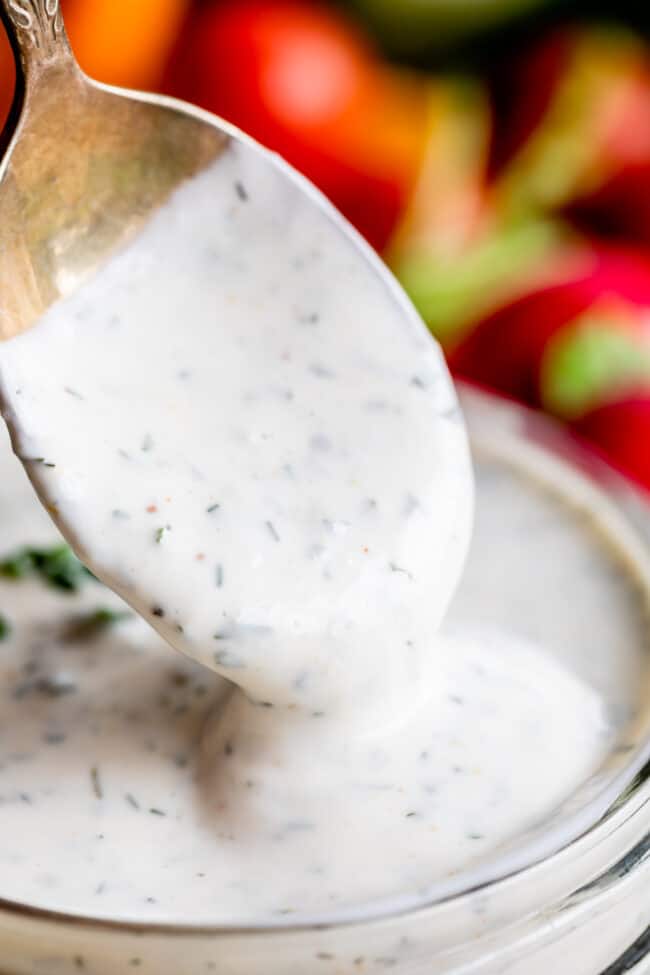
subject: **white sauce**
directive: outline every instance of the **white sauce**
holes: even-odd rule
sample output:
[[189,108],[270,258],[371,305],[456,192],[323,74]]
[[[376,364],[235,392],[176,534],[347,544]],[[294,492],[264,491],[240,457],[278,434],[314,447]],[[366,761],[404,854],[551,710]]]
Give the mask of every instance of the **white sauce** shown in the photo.
[[[2,881],[16,898],[108,915],[243,921],[330,909],[418,889],[485,856],[553,810],[600,763],[610,736],[599,695],[548,657],[513,637],[472,628],[441,637],[436,633],[456,587],[471,531],[472,484],[464,428],[439,351],[389,283],[364,259],[328,214],[309,204],[261,155],[236,145],[216,165],[180,190],[131,246],[74,295],[55,306],[35,329],[0,347],[1,389],[16,448],[40,494],[84,558],[179,650],[239,685],[203,725],[188,703],[199,685],[219,691],[219,681],[204,668],[177,662],[158,645],[137,654],[130,643],[78,662],[85,693],[56,712],[63,739],[76,738],[72,768],[64,747],[33,752],[44,731],[20,697],[2,714],[6,727],[27,738],[13,753],[31,757],[9,763],[12,800],[0,812],[33,823],[28,850],[1,853]],[[54,850],[39,807],[44,800],[63,831]],[[33,652],[21,642],[15,645],[16,667]],[[74,652],[60,647],[48,657],[48,667]],[[162,691],[179,667],[182,681]]]
[[[220,817],[214,814],[215,786],[205,721],[217,713],[225,684],[202,667],[175,655],[135,615],[93,639],[69,641],[70,622],[101,605],[120,609],[118,597],[89,580],[78,595],[68,595],[28,581],[0,582],[0,609],[12,625],[12,635],[0,645],[2,715],[0,765],[0,896],[59,910],[110,917],[211,923],[274,914],[278,901],[291,902],[302,883],[300,912],[341,907],[382,892],[397,893],[404,873],[404,840],[392,828],[389,845],[364,865],[372,838],[365,838],[387,795],[358,789],[345,817],[357,823],[354,836],[364,847],[351,846],[342,828],[341,791],[325,798],[317,820],[322,828],[308,835],[285,828],[305,812],[276,810],[282,829],[261,831],[247,866],[251,880],[241,868],[240,847],[223,841]],[[593,682],[616,688],[610,733],[598,738],[597,762],[631,717],[646,633],[639,602],[614,558],[570,510],[497,464],[480,467],[478,523],[467,573],[452,609],[453,630],[489,631],[487,645],[468,638],[463,652],[443,663],[446,684],[430,723],[439,740],[422,768],[421,782],[438,790],[430,824],[402,816],[411,797],[394,790],[388,797],[424,862],[421,875],[428,884],[491,856],[575,789],[583,770],[567,768],[563,782],[554,777],[571,735],[582,745],[597,721],[598,696],[529,647],[526,639],[493,639],[504,623],[527,636],[531,631],[561,657],[573,652],[575,665]],[[57,541],[10,457],[0,457],[3,486],[0,556],[25,543],[47,545]],[[308,842],[327,877],[302,877],[297,869]],[[342,874],[351,857],[359,868],[335,900],[328,900],[333,878]],[[545,583],[551,562],[561,567],[546,590],[554,618],[532,596]],[[490,579],[496,541],[503,544],[499,580]],[[531,561],[525,564],[514,541],[525,532]],[[498,528],[507,518],[513,527],[504,537]],[[71,688],[58,696],[48,692],[49,686]],[[546,734],[551,707],[555,732]]]

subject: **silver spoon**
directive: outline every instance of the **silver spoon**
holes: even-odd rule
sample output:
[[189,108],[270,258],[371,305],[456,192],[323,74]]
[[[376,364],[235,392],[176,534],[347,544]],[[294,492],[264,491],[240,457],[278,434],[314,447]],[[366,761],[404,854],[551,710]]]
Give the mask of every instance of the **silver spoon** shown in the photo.
[[57,0],[1,0],[0,13],[8,31],[17,60],[17,90],[8,125],[11,135],[0,170],[0,223],[2,238],[0,253],[0,338],[6,339],[29,328],[58,299],[71,293],[138,230],[180,183],[193,176],[219,155],[232,135],[215,120],[194,109],[163,98],[110,89],[84,76],[70,50]]

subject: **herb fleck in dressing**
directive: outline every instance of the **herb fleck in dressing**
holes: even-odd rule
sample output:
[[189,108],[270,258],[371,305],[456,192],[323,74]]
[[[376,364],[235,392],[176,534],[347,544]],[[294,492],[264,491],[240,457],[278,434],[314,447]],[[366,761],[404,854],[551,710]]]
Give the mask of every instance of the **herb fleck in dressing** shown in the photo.
[[[308,205],[265,156],[240,144],[176,193],[131,245],[79,291],[52,308],[35,329],[0,346],[0,387],[16,450],[43,499],[85,561],[187,658],[180,682],[161,687],[160,670],[175,660],[121,648],[122,680],[105,657],[87,656],[98,675],[92,709],[77,690],[49,700],[44,726],[56,736],[67,789],[34,793],[35,817],[47,801],[62,822],[84,822],[57,850],[60,860],[45,880],[30,852],[16,852],[22,870],[12,895],[111,915],[253,919],[343,906],[404,890],[417,889],[489,852],[548,811],[596,766],[604,746],[605,728],[599,697],[555,663],[513,639],[491,641],[481,633],[442,637],[437,633],[462,569],[471,530],[472,480],[465,433],[440,352],[386,274],[358,251],[329,210]],[[30,767],[41,746],[27,696],[22,702],[26,737],[12,795],[35,790]],[[121,608],[94,602],[84,639],[111,640],[139,621],[111,618]],[[138,842],[162,852],[150,876],[139,865]],[[168,745],[176,727],[184,729],[173,751]]]

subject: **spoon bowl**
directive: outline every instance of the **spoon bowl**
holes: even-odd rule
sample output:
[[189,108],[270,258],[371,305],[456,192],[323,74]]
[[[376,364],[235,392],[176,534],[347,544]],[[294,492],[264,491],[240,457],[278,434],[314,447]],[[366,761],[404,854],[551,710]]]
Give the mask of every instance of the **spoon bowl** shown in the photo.
[[0,13],[10,37],[17,61],[17,90],[5,137],[6,151],[0,169],[0,221],[4,243],[0,255],[0,339],[4,340],[27,330],[57,300],[70,294],[119,248],[125,244],[181,183],[197,174],[223,151],[230,137],[217,120],[171,100],[107,88],[83,75],[70,50],[57,0],[1,0]]

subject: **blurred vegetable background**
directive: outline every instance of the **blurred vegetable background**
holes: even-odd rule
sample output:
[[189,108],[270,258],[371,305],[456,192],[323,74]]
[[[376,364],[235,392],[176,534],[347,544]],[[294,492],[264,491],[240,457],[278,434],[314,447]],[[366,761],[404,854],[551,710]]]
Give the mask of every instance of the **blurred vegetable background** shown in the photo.
[[[554,0],[293,0],[62,0],[71,43],[85,71],[106,83],[168,92],[222,115],[280,153],[315,181],[393,267],[459,374],[544,409],[568,423],[631,476],[650,488],[650,36],[644,34],[644,4],[603,4]],[[4,36],[0,44],[0,114],[7,114],[13,87],[13,63]]]

